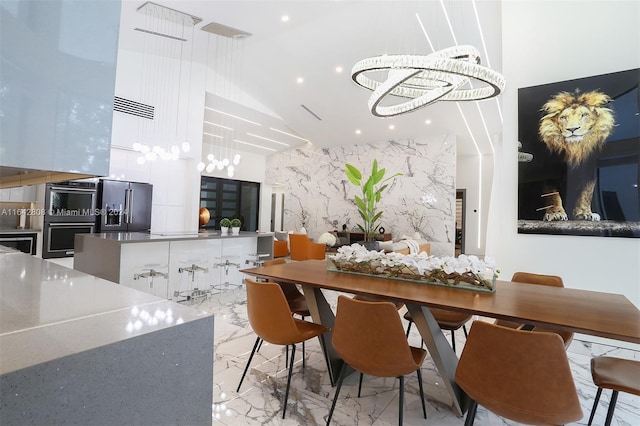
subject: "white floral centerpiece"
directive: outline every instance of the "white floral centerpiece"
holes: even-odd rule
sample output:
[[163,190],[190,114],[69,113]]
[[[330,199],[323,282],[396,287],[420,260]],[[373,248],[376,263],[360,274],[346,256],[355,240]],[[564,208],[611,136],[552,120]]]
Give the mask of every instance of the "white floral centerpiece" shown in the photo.
[[334,234],[330,233],[327,232],[320,235],[318,239],[318,243],[323,244],[327,245],[325,246],[331,247],[335,245],[337,241],[336,237]]
[[371,251],[356,243],[349,246],[340,247],[336,254],[328,257],[327,267],[337,271],[379,276],[387,278],[405,280],[486,291],[495,292],[495,281],[499,272],[493,259],[487,257],[483,260],[473,255],[461,255],[457,257],[441,257],[431,256],[424,252],[406,255],[395,252]]

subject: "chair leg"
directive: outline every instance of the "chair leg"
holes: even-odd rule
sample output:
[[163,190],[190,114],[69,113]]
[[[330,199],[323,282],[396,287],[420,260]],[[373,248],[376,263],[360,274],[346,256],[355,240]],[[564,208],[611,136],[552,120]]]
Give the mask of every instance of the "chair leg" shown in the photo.
[[473,426],[476,414],[477,408],[477,402],[473,400],[471,400],[465,421],[464,426]]
[[399,426],[402,426],[403,422],[403,416],[404,394],[404,376],[400,376],[399,378],[400,382],[399,391]]
[[617,402],[618,392],[617,390],[614,390],[612,394],[607,415],[605,422],[605,426],[610,426],[612,421],[613,415],[615,408]]
[[260,337],[257,337],[250,356],[248,360],[245,368],[238,386],[236,392],[239,392],[242,383],[248,370],[251,361],[258,347],[262,340]]
[[595,400],[593,405],[588,423],[588,426],[591,426],[597,407],[602,391],[602,388],[598,387],[597,394],[596,392]]
[[288,365],[289,363],[289,347],[290,346],[286,345],[286,352],[285,365]]
[[410,330],[413,323],[414,322],[410,321],[409,322],[406,333],[406,337],[408,338],[409,336]]
[[262,345],[263,341],[261,340],[256,351],[259,352],[260,349]]
[[419,367],[416,371],[418,380],[420,396],[421,400],[424,418],[427,419],[426,406],[424,397],[423,386],[422,377],[420,368]]
[[305,343],[303,340],[302,345],[302,368],[304,369],[306,365],[305,360]]
[[453,351],[455,354],[456,349],[455,344],[455,334],[454,330],[451,330],[451,342]]
[[364,373],[360,372],[359,381],[358,394],[358,398],[360,398],[361,394],[361,390],[363,379],[363,374]]
[[286,418],[285,417],[289,392],[291,379],[295,355],[295,345],[291,345],[292,347],[291,359],[290,360],[288,376],[285,394],[284,398],[282,419]]
[[467,328],[466,330],[466,325],[464,325],[462,326],[465,337],[466,338],[468,337]]
[[332,416],[338,397],[344,378],[346,375],[347,368],[347,364],[345,363],[342,367],[336,386],[336,390],[330,411],[327,418],[326,426],[329,426]]

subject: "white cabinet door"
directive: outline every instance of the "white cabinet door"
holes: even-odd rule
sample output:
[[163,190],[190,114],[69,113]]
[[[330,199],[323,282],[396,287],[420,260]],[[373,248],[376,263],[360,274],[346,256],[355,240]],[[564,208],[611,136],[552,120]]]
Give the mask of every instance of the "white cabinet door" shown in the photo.
[[120,270],[120,284],[161,297],[165,299],[169,298],[168,282],[169,284],[169,242],[154,242],[152,243],[129,243],[121,245]]
[[218,283],[219,272],[214,265],[215,259],[219,258],[222,244],[219,239],[204,239],[200,240],[173,241],[170,243],[169,280],[169,296],[174,301],[185,301],[204,296],[206,292],[210,292]]

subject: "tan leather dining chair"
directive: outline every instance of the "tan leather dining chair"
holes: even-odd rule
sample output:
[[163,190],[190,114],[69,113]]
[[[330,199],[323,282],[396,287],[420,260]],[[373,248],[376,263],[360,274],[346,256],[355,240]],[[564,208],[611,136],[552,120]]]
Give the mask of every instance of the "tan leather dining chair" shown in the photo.
[[[430,308],[431,313],[441,329],[451,331],[451,343],[454,353],[456,349],[455,342],[455,331],[462,328],[466,338],[468,334],[467,331],[466,324],[472,319],[473,315],[467,313],[435,308]],[[404,319],[409,322],[406,332],[408,338],[413,321],[410,312],[407,311],[404,315]]]
[[472,400],[466,417],[465,426],[472,426],[478,404],[500,416],[520,423],[542,425],[558,425],[576,421],[582,418],[582,410],[562,339],[556,333],[526,331],[509,328],[482,321],[474,321],[457,366],[455,377],[456,382]]
[[[311,315],[308,306],[305,296],[300,291],[295,284],[286,282],[277,282],[282,289],[292,314],[299,315],[303,320]],[[271,266],[286,263],[286,260],[282,258],[264,260],[263,266]],[[305,341],[302,342],[303,368],[305,365]],[[288,364],[289,351],[287,345],[286,354],[286,363]],[[258,348],[259,351],[260,346]]]
[[[519,283],[543,285],[558,287],[565,287],[562,278],[558,276],[524,272],[515,272],[510,281]],[[559,335],[563,340],[566,349],[569,347],[573,339],[574,333],[550,327],[544,327],[537,326],[530,329],[536,331],[553,332]],[[525,324],[503,320],[496,320],[495,324],[507,327],[521,329],[528,326]]]
[[324,260],[326,255],[326,245],[324,244],[314,242],[309,238],[307,234],[289,234],[290,252],[290,259],[292,260],[301,261],[313,259],[320,260]]
[[640,361],[636,360],[619,358],[607,356],[599,356],[591,359],[591,370],[593,381],[598,388],[593,407],[589,418],[588,425],[592,424],[600,397],[603,389],[612,389],[612,394],[604,426],[610,426],[617,401],[618,393],[623,392],[635,395],[640,396]]
[[335,349],[345,362],[337,382],[335,394],[326,424],[329,426],[346,372],[352,368],[362,373],[379,377],[398,377],[400,381],[399,392],[399,425],[403,420],[404,391],[404,376],[415,371],[417,375],[424,418],[427,418],[420,368],[426,356],[426,350],[409,346],[405,336],[403,326],[394,304],[390,302],[367,302],[340,295],[338,299],[336,316],[334,324],[332,341]]
[[278,284],[269,282],[259,283],[250,279],[246,279],[247,299],[247,309],[249,322],[254,331],[258,336],[256,340],[237,389],[239,391],[252,359],[262,339],[270,344],[292,346],[292,352],[289,362],[287,383],[283,403],[283,410],[282,417],[285,418],[288,397],[295,354],[295,345],[315,337],[321,336],[330,329],[322,325],[293,318],[282,289]]

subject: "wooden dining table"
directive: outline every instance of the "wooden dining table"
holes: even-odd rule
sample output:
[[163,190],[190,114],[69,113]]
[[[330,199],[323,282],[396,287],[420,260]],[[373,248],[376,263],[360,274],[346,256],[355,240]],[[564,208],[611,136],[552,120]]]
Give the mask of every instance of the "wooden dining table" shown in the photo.
[[[322,290],[326,290],[384,298],[405,303],[415,323],[453,401],[452,410],[462,416],[467,409],[468,397],[454,381],[458,358],[428,308],[438,308],[539,326],[551,327],[563,330],[633,343],[640,343],[640,310],[623,295],[577,289],[536,285],[527,285],[500,280],[496,281],[495,292],[488,292],[356,274],[328,270],[325,260],[309,260],[262,267],[246,269],[240,271],[248,275],[280,282],[287,282],[301,285],[308,303],[313,321],[332,328],[336,317]],[[320,340],[333,386],[344,363],[331,344],[331,335]]]

